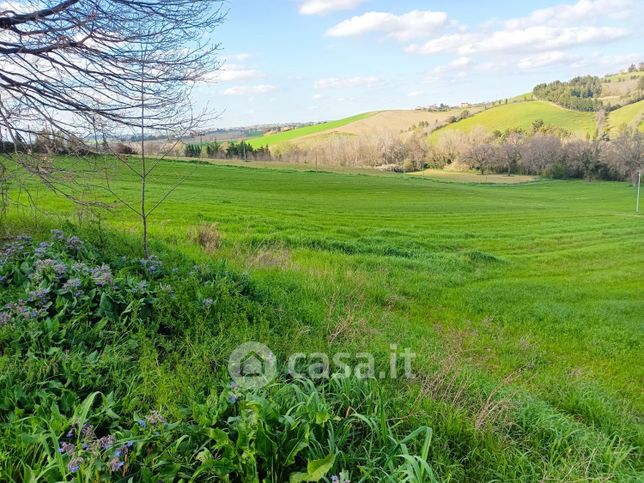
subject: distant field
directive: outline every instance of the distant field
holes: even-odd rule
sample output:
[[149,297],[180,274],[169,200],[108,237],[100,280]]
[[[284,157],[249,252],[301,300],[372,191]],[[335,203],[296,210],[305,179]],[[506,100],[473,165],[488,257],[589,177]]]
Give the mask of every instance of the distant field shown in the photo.
[[[335,133],[362,136],[377,135],[381,134],[398,135],[402,132],[406,132],[411,128],[422,122],[429,122],[429,128],[434,128],[445,122],[449,117],[459,115],[464,109],[453,109],[453,110],[438,112],[431,112],[420,110],[394,110],[377,112],[373,115],[342,126],[333,130]],[[477,112],[481,108],[470,108],[469,112]]]
[[476,126],[481,126],[491,131],[517,127],[525,129],[530,129],[532,122],[538,119],[542,119],[545,123],[569,130],[581,136],[594,133],[595,127],[595,113],[568,110],[545,101],[527,101],[498,106],[489,109],[461,121],[449,125],[432,133],[431,140],[437,140],[441,133],[454,129],[468,132]]
[[270,146],[290,141],[295,139],[330,130],[367,118],[376,113],[365,113],[334,121],[327,122],[299,128],[249,139],[248,141],[253,147]]
[[625,125],[632,127],[635,127],[635,122],[640,130],[644,132],[644,100],[635,103],[627,105],[609,113],[608,120],[609,130],[613,131],[619,129],[620,126]]

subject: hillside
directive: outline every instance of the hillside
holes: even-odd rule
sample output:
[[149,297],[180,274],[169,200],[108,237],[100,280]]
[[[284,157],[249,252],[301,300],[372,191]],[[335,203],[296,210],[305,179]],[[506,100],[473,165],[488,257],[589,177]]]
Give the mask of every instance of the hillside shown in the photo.
[[614,131],[625,125],[632,127],[638,126],[641,131],[644,131],[644,100],[639,101],[639,102],[627,105],[609,113],[608,120],[608,127],[609,131]]
[[580,136],[591,134],[595,131],[595,113],[568,110],[551,103],[543,101],[527,101],[503,105],[491,108],[460,121],[449,125],[432,133],[431,140],[435,140],[444,132],[455,129],[467,132],[477,126],[481,126],[491,131],[520,127],[524,129],[530,129],[532,122],[538,119],[542,120],[547,124],[566,129]]
[[365,113],[338,120],[321,123],[277,133],[273,133],[249,139],[248,141],[253,147],[270,146],[294,140],[295,139],[331,130],[369,117],[376,113]]
[[[371,136],[397,136],[404,132],[410,131],[424,123],[427,128],[434,129],[444,124],[450,117],[459,115],[464,109],[459,108],[446,111],[430,111],[418,109],[414,110],[389,110],[362,114],[342,119],[291,130],[280,133],[266,135],[248,140],[253,147],[266,146],[272,146],[295,141],[299,142],[314,143],[333,135],[342,135],[366,137]],[[481,108],[469,108],[470,113],[478,112]]]

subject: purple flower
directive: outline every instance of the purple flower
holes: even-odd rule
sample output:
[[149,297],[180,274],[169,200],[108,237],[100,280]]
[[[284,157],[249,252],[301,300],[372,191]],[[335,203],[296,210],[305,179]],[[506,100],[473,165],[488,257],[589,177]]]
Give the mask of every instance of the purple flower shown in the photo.
[[93,426],[91,424],[88,424],[84,425],[81,431],[83,438],[90,440],[94,440],[97,438],[96,437]]
[[108,464],[108,466],[111,471],[114,472],[118,471],[124,464],[123,460],[122,462],[118,457],[114,457]]
[[50,291],[48,287],[28,292],[29,300],[31,302],[35,302],[40,305],[44,305],[48,300],[49,295]]
[[91,275],[93,280],[96,285],[101,287],[113,284],[113,278],[110,267],[104,264],[99,267],[91,268]]
[[44,241],[46,242],[41,242],[34,251],[34,255],[38,258],[40,258],[44,256],[51,247],[51,243]]
[[83,459],[79,457],[75,457],[77,458],[74,458],[69,462],[67,466],[69,471],[73,473],[74,472],[78,471],[80,468],[80,466],[83,461]]
[[58,448],[59,453],[63,453],[72,456],[75,452],[75,445],[70,443],[64,442],[62,442],[60,447]]
[[11,315],[7,312],[3,312],[5,311],[1,312],[0,313],[0,326],[4,325],[10,322],[12,319]]
[[82,294],[82,290],[80,289],[81,285],[81,280],[78,278],[71,278],[64,283],[61,290],[62,293],[70,293],[75,296],[79,296]]
[[214,304],[214,300],[211,298],[207,298],[202,301],[202,305],[204,309],[209,309]]
[[79,237],[75,236],[70,236],[66,241],[66,245],[69,250],[77,251],[81,248],[83,247],[84,243]]
[[83,274],[88,273],[89,270],[86,264],[82,262],[77,262],[72,265],[72,270],[76,272],[79,272]]
[[160,274],[162,270],[163,265],[161,261],[156,256],[152,256],[147,259],[141,259],[140,262],[143,269],[150,275],[155,276]]
[[98,440],[98,444],[102,449],[106,450],[112,447],[116,441],[115,437],[111,435],[110,435],[102,437]]
[[155,410],[150,413],[146,418],[146,419],[149,423],[153,425],[165,423],[166,421],[163,417],[159,412]]
[[64,231],[59,229],[53,229],[50,231],[51,235],[51,239],[57,241],[63,240],[65,237]]
[[136,422],[142,427],[145,428],[146,426],[147,425],[145,420],[144,419],[140,419]]
[[234,395],[229,396],[228,401],[231,404],[235,404],[237,402],[238,398],[237,396],[233,394]]

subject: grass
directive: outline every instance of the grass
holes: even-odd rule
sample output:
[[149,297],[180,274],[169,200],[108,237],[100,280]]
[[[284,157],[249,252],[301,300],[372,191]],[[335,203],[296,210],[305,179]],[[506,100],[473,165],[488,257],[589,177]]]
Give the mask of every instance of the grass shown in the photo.
[[338,120],[307,126],[273,134],[271,134],[249,139],[248,141],[253,147],[270,146],[287,142],[306,136],[320,133],[341,127],[366,118],[376,113],[364,113]]
[[432,179],[463,183],[473,183],[514,184],[532,182],[539,179],[533,176],[519,175],[509,176],[502,174],[494,174],[483,175],[477,172],[450,171],[430,168],[419,172],[410,173],[411,175],[425,177]]
[[[151,219],[153,250],[169,260],[226,261],[230,274],[244,273],[253,290],[244,298],[266,314],[255,328],[242,321],[227,323],[210,336],[204,327],[182,338],[187,354],[171,348],[168,364],[159,363],[153,356],[145,357],[146,406],[161,408],[168,414],[182,414],[182,400],[205,404],[208,373],[207,350],[220,360],[234,343],[249,337],[269,343],[281,360],[292,351],[369,351],[386,366],[391,343],[417,352],[413,365],[416,380],[390,380],[379,383],[385,401],[398,401],[386,414],[399,419],[401,437],[424,425],[433,428],[428,458],[433,471],[441,481],[639,480],[643,470],[642,320],[641,273],[644,263],[644,223],[634,212],[634,190],[622,182],[547,181],[513,185],[483,185],[445,182],[409,176],[378,176],[163,162],[150,182],[152,203],[179,173],[188,178]],[[49,215],[11,212],[7,229],[12,232],[44,230],[62,223],[56,216],[85,220],[79,230],[97,230],[97,223],[75,215],[70,204],[41,189],[31,194]],[[122,207],[100,215],[101,230],[118,229],[125,237],[102,234],[115,253],[131,245],[138,232],[137,221]],[[194,241],[194,227],[216,224],[218,249],[205,251]],[[122,196],[134,198],[138,189],[127,171],[117,170],[113,183]],[[387,453],[383,442],[373,441],[373,455]],[[189,376],[197,378],[190,389],[177,384]],[[357,470],[349,463],[352,479],[360,482]],[[365,480],[378,480],[383,474],[373,474]]]
[[544,101],[528,101],[507,104],[491,108],[460,121],[446,126],[433,132],[429,139],[436,141],[442,133],[451,130],[469,131],[476,126],[482,126],[490,131],[507,129],[516,127],[530,130],[533,121],[540,119],[547,124],[566,129],[581,136],[595,132],[595,114],[591,112],[582,112],[569,110]]
[[609,113],[608,118],[609,130],[613,131],[617,130],[624,125],[633,127],[636,122],[640,131],[644,131],[644,100],[624,106]]

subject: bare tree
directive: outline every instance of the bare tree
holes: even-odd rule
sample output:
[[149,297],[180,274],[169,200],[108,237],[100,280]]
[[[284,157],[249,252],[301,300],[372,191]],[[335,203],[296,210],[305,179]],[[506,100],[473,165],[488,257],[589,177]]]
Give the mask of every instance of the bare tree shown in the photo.
[[[142,141],[149,132],[164,133],[170,138],[179,136],[208,119],[207,108],[196,114],[192,109],[191,90],[194,83],[205,78],[219,67],[216,55],[219,46],[209,38],[209,33],[223,21],[222,0],[23,0],[1,4],[0,20],[0,135],[16,146],[24,145],[27,139],[46,128],[67,144],[73,139],[83,141],[93,138],[98,146],[97,130],[110,126],[112,136],[120,136],[137,129]],[[28,149],[15,149],[4,157],[14,160],[31,173],[36,175],[51,188],[78,202],[72,175],[81,171],[67,162],[59,164],[51,152],[35,153]],[[142,143],[141,163],[143,210],[145,202],[145,178],[154,167],[145,166],[144,144]]]
[[632,184],[636,186],[638,172],[644,169],[644,136],[638,129],[625,129],[620,134],[610,145],[608,150],[604,150],[604,155],[610,165],[615,167],[622,175],[631,180]]

